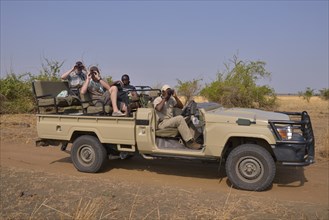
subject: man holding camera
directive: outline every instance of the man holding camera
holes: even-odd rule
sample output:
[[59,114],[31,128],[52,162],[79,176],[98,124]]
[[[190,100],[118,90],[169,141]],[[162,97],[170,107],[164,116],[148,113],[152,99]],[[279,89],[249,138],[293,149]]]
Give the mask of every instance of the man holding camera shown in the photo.
[[87,70],[81,61],[77,61],[74,67],[73,67],[68,71],[62,74],[61,79],[64,80],[68,80],[71,90],[76,96],[79,96],[79,90],[83,84],[86,79],[86,76]]
[[[95,66],[91,66],[89,73],[86,80],[81,88],[80,93],[85,95],[88,91],[90,94],[92,99],[96,99],[100,100],[106,105],[110,104],[110,102],[111,102],[113,110],[112,116],[120,117],[126,115],[118,109],[117,98],[118,92],[118,88],[115,86],[110,86],[105,80],[104,81],[100,75],[99,69]],[[122,110],[127,111],[126,105],[122,103]]]
[[173,128],[177,128],[180,134],[185,142],[187,147],[193,149],[201,149],[202,147],[200,144],[196,143],[183,116],[182,115],[174,116],[174,108],[176,107],[182,109],[183,105],[176,93],[169,85],[164,85],[161,90],[162,94],[161,96],[156,98],[153,103],[155,108],[158,120],[158,129]]

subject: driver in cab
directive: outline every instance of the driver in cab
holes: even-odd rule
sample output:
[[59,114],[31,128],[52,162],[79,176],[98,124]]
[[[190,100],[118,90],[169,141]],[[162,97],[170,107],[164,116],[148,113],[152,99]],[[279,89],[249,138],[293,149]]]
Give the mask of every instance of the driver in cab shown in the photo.
[[193,149],[201,149],[202,147],[200,144],[196,143],[190,130],[183,116],[182,115],[174,116],[174,108],[176,107],[182,109],[183,105],[176,93],[169,85],[164,85],[161,90],[161,96],[156,98],[153,102],[156,112],[158,120],[158,129],[173,128],[177,128],[182,138],[185,142],[187,147]]

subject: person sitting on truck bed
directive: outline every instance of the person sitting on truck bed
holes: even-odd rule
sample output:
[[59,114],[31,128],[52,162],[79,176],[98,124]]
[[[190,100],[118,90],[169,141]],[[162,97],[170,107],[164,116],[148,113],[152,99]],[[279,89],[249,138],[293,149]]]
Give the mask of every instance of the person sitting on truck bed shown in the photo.
[[125,102],[128,106],[130,110],[136,109],[140,107],[139,103],[139,99],[135,86],[131,85],[130,82],[130,78],[128,74],[123,74],[121,78],[121,81],[119,80],[112,83],[111,85],[115,85],[117,86],[119,91],[118,93],[119,99]]
[[[105,105],[112,104],[113,110],[112,116],[125,116],[125,114],[119,110],[117,101],[118,89],[116,86],[110,86],[105,80],[104,81],[100,75],[99,69],[95,66],[92,66],[87,76],[86,80],[81,88],[80,92],[81,94],[85,94],[86,92],[90,92],[92,100],[93,99],[97,99],[102,100]],[[127,109],[124,103],[120,103],[122,111],[126,111]]]
[[193,149],[199,149],[202,147],[200,144],[196,143],[183,116],[182,115],[174,116],[174,107],[183,108],[183,104],[182,103],[176,94],[176,92],[168,85],[164,85],[161,90],[162,94],[161,96],[156,98],[153,103],[155,108],[158,120],[158,129],[173,128],[177,128],[180,134],[185,142],[187,147]]
[[77,61],[74,67],[73,67],[69,70],[61,75],[61,79],[64,80],[68,80],[71,91],[77,96],[79,96],[79,91],[85,80],[86,80],[87,70],[86,68],[81,61]]

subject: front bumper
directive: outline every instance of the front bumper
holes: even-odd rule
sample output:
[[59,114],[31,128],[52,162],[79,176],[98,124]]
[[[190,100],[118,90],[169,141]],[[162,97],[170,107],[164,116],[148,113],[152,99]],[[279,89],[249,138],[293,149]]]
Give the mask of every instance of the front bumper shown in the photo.
[[[284,165],[299,166],[306,166],[315,163],[314,154],[314,145],[315,141],[312,127],[311,120],[307,112],[305,111],[300,113],[298,112],[280,112],[289,115],[291,120],[269,120],[269,123],[276,137],[276,145],[272,147],[275,156],[278,162],[280,162]],[[283,140],[277,130],[277,126],[281,126],[284,125],[290,125],[293,129],[293,136],[291,140]]]

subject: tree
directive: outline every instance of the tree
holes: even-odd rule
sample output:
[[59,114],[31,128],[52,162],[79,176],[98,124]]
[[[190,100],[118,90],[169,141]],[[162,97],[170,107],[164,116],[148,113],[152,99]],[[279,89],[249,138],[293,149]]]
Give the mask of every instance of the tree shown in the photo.
[[320,91],[320,97],[325,100],[329,100],[329,89],[328,88],[324,88],[318,91]]
[[312,89],[309,87],[308,87],[303,91],[298,92],[299,96],[300,97],[304,97],[302,98],[308,102],[310,102],[311,97],[314,95],[314,89]]
[[269,109],[275,105],[276,99],[275,90],[266,85],[262,86],[257,86],[256,81],[263,78],[269,78],[272,74],[265,69],[266,62],[260,61],[255,61],[245,62],[239,59],[235,55],[231,61],[229,62],[233,64],[233,68],[230,67],[229,63],[225,63],[225,68],[224,72],[217,72],[217,79],[205,87],[200,93],[211,101],[217,102],[227,107],[241,107]]
[[60,75],[59,77],[60,69],[64,63],[64,61],[48,60],[50,59],[44,58],[45,64],[44,62],[40,65],[42,65],[42,69],[40,70],[40,74],[36,77],[37,79],[42,80],[59,81],[60,79]]
[[186,97],[186,100],[187,102],[191,100],[193,97],[194,96],[198,95],[201,89],[201,85],[198,83],[203,79],[194,79],[190,81],[186,81],[184,82],[178,79],[177,78],[178,85],[176,86],[177,90],[177,93],[181,95]]

